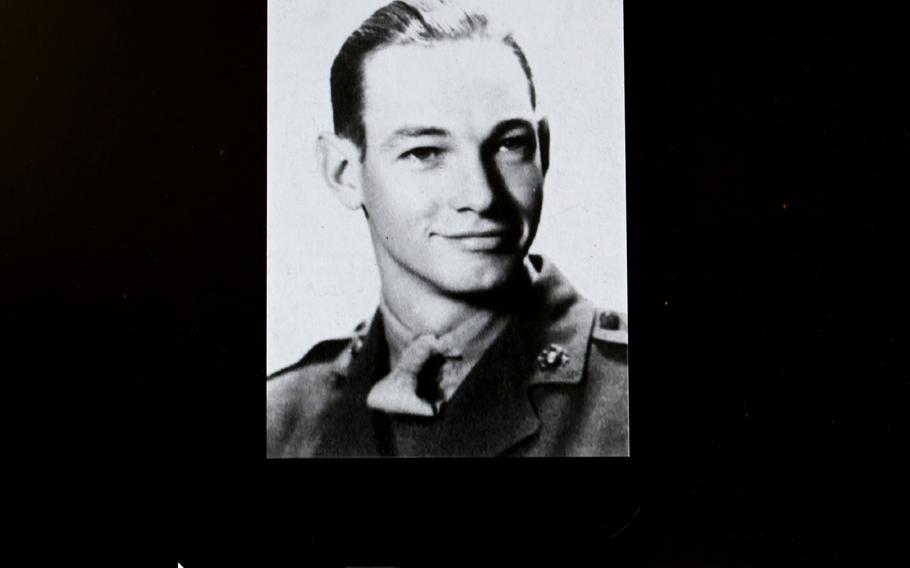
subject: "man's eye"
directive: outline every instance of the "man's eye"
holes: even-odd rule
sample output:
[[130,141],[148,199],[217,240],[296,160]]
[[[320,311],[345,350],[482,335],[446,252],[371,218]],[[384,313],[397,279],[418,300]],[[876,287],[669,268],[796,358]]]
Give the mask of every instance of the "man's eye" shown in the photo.
[[533,143],[525,136],[514,136],[503,139],[499,145],[499,151],[524,153],[531,149]]
[[430,161],[440,157],[443,152],[442,148],[434,147],[419,147],[407,151],[401,155],[401,159],[408,159],[423,162]]

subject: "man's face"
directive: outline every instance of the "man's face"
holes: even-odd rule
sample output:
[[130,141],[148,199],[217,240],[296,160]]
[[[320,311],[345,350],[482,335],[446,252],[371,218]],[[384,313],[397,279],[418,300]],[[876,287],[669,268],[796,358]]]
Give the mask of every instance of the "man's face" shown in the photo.
[[384,285],[394,285],[395,278],[413,278],[448,296],[489,291],[504,283],[522,263],[537,230],[542,202],[543,175],[537,141],[537,129],[527,79],[515,55],[503,44],[483,39],[439,43],[429,47],[411,45],[386,47],[368,57],[364,65],[364,116],[366,149],[362,170],[363,202],[369,216],[369,225]]

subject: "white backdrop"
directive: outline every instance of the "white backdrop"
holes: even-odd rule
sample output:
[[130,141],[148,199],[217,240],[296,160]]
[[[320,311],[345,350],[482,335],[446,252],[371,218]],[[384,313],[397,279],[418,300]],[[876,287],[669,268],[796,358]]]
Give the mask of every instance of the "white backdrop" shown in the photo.
[[[297,361],[316,341],[347,335],[357,322],[370,316],[379,302],[379,279],[363,214],[344,209],[327,190],[315,160],[315,142],[318,132],[333,129],[328,79],[331,62],[346,37],[373,11],[386,3],[382,0],[268,0],[268,106],[267,373]],[[540,108],[549,117],[552,137],[550,169],[546,178],[542,221],[532,251],[548,256],[584,295],[602,307],[627,310],[622,0],[471,0],[492,14],[511,23],[533,69]]]

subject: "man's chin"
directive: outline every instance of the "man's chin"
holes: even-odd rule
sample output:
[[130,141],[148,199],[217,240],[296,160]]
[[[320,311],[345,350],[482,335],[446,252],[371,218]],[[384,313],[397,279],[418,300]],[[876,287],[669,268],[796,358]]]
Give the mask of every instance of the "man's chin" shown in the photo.
[[463,259],[444,274],[442,278],[446,283],[447,290],[451,293],[461,295],[481,295],[496,292],[505,288],[514,280],[513,275],[523,266],[522,258],[514,253],[508,254],[488,254],[479,255],[469,255],[474,258]]

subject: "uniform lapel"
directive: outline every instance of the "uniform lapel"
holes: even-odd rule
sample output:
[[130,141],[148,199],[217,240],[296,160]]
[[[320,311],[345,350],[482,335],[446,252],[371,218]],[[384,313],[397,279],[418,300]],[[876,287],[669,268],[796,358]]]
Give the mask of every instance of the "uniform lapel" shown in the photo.
[[439,443],[434,449],[434,456],[495,456],[534,435],[540,427],[539,419],[526,393],[525,379],[529,373],[525,347],[518,322],[513,321],[481,358],[445,408]]
[[[529,355],[536,359],[546,349],[553,347],[565,353],[567,357],[563,363],[553,365],[537,364],[533,366],[527,382],[527,386],[551,384],[578,384],[584,379],[590,336],[597,310],[589,301],[579,295],[552,263],[545,263],[536,284],[533,305],[542,306],[540,310],[527,314],[526,319]],[[535,262],[544,263],[538,256]]]
[[321,440],[316,452],[318,457],[377,457],[381,455],[381,440],[377,439],[376,415],[366,405],[366,397],[374,382],[381,376],[387,374],[388,358],[381,317],[378,310],[359,350],[355,347],[349,362],[341,365],[336,369],[339,387],[342,391],[336,403],[325,412]]

